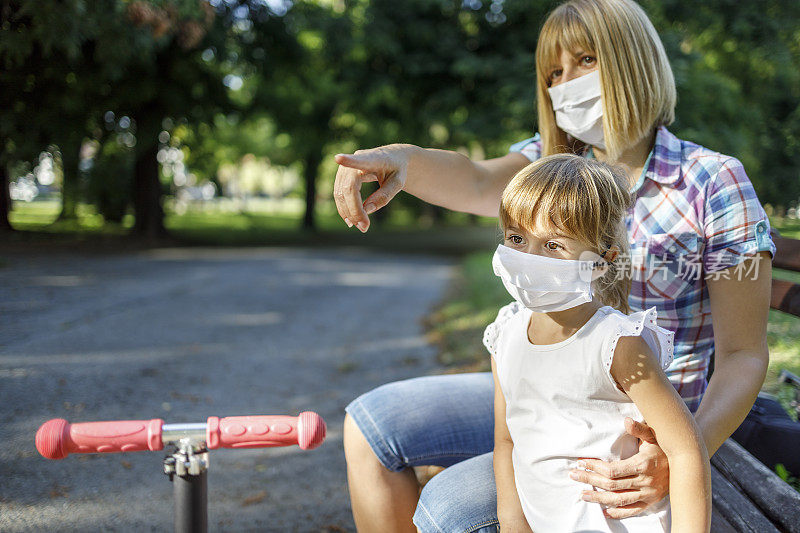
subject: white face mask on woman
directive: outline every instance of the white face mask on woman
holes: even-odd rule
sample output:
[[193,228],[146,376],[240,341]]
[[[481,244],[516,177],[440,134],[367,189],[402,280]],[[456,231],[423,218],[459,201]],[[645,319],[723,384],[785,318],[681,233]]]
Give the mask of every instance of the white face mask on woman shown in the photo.
[[600,80],[600,72],[596,70],[590,73],[552,87],[548,89],[555,114],[557,124],[563,131],[585,143],[605,150],[603,126],[602,121],[603,113]]
[[522,252],[501,244],[497,248],[492,261],[494,273],[500,277],[506,289],[515,300],[534,311],[541,312],[559,311],[571,308],[592,300],[591,283],[594,263],[590,261],[569,260],[553,258]]

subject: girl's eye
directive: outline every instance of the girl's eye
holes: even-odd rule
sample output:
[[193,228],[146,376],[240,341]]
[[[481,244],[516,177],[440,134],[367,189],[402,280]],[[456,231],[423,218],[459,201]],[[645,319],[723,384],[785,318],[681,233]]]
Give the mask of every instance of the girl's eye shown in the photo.
[[511,235],[506,238],[512,243],[517,245],[522,244],[523,240],[521,236],[517,235]]
[[596,60],[597,59],[591,56],[584,56],[581,58],[581,62],[586,66],[590,66],[594,64]]
[[562,72],[562,70],[560,69],[558,69],[551,72],[550,77],[551,80],[556,78],[560,76]]
[[[557,243],[553,241],[548,241],[545,245],[546,248],[551,251],[555,251],[562,247]],[[554,245],[555,246],[550,246],[550,245]]]

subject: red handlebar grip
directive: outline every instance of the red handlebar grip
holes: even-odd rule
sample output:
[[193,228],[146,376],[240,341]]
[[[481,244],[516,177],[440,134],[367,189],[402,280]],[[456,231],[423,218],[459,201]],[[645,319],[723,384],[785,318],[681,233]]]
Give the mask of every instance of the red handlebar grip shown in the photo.
[[319,445],[325,437],[326,426],[323,420],[314,412],[305,412],[296,417],[279,415],[239,416],[222,418],[210,417],[207,422],[207,445],[208,449],[225,448],[252,448],[284,446],[298,444],[303,449],[310,449]]
[[298,417],[298,444],[301,449],[314,449],[322,443],[326,435],[326,425],[323,419],[315,412],[306,411],[301,413]]
[[93,422],[72,424],[63,419],[53,419],[42,425],[37,432],[35,440],[36,447],[40,454],[49,459],[61,459],[72,453],[103,453],[141,451],[148,450],[154,451],[163,449],[161,434],[163,420],[159,419],[132,421]]

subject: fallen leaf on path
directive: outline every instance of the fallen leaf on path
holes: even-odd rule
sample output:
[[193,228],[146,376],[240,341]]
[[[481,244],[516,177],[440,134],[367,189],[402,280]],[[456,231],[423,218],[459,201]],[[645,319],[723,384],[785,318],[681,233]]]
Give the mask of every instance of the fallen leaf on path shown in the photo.
[[69,487],[63,486],[58,484],[54,484],[51,488],[49,492],[49,497],[52,499],[60,497],[64,497],[64,498],[68,497],[69,491]]
[[242,503],[242,507],[244,507],[263,502],[267,497],[267,492],[263,490],[255,494],[244,499]]

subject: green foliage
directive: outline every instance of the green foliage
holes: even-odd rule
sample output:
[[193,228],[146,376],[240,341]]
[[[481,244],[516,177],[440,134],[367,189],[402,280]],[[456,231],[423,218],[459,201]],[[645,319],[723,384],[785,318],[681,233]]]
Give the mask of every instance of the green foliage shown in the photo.
[[[52,143],[60,147],[64,164],[64,205],[77,189],[79,149],[85,139],[102,137],[103,116],[110,110],[132,118],[131,129],[137,136],[136,158],[152,158],[163,118],[168,116],[202,118],[228,105],[219,67],[201,59],[199,46],[203,40],[213,41],[215,31],[225,31],[225,27],[215,23],[213,7],[203,0],[124,1],[98,2],[47,0],[18,0],[5,3],[2,12],[3,38],[0,42],[0,64],[4,66],[0,97],[13,105],[0,108],[0,165],[33,158],[42,147]],[[156,209],[146,209],[158,202],[157,194],[137,196],[137,215],[161,213]],[[150,171],[154,165],[142,165],[142,172]],[[78,198],[70,198],[70,204],[76,205]],[[158,227],[161,220],[155,220],[151,226]]]
[[[198,177],[214,180],[220,163],[235,163],[248,153],[303,172],[311,201],[318,185],[326,198],[334,175],[330,154],[396,142],[464,151],[477,159],[502,155],[510,143],[531,135],[536,127],[534,99],[534,54],[538,30],[555,1],[408,0],[399,5],[391,0],[355,0],[264,2],[260,0],[116,0],[102,3],[79,0],[12,0],[4,4],[0,26],[0,98],[11,104],[0,109],[0,164],[31,160],[47,145],[58,145],[66,163],[77,166],[77,149],[84,139],[102,139],[103,115],[109,111],[132,118],[138,159],[151,156],[165,117],[173,120],[172,142],[186,149],[186,163]],[[734,1],[641,0],[668,50],[678,86],[677,120],[671,129],[679,136],[742,159],[762,201],[786,207],[800,196],[800,4],[792,0]],[[416,200],[403,195],[396,200],[420,214],[425,208]],[[76,173],[65,168],[65,183]]]
[[[490,157],[504,153],[509,142],[531,134],[535,126],[533,53],[536,43],[536,30],[553,2],[513,2],[503,3],[415,0],[404,2],[402,11],[390,0],[373,0],[369,2],[351,4],[354,18],[363,10],[363,23],[359,23],[353,48],[350,52],[347,73],[357,91],[348,111],[355,117],[352,132],[359,143],[366,146],[395,142],[408,142],[424,146],[450,149],[462,146]],[[498,6],[503,19],[488,17]]]
[[775,471],[778,476],[784,481],[791,486],[796,490],[800,492],[800,478],[792,476],[782,463],[775,464]]
[[238,164],[244,156],[251,154],[256,157],[265,157],[272,161],[285,166],[292,166],[293,159],[288,145],[282,142],[284,138],[277,134],[275,124],[264,114],[248,116],[245,121],[240,113],[231,113],[227,115],[220,113],[207,121],[191,124],[184,124],[174,128],[170,141],[171,145],[186,148],[186,164],[199,178],[216,182],[219,167],[226,164]]
[[679,96],[676,123],[672,129],[677,135],[738,158],[743,162],[762,202],[786,207],[800,198],[800,181],[797,176],[800,165],[800,3],[793,0],[766,0],[758,2],[738,2],[731,0],[714,0],[688,3],[683,0],[643,0],[643,4],[665,43],[675,73]]

